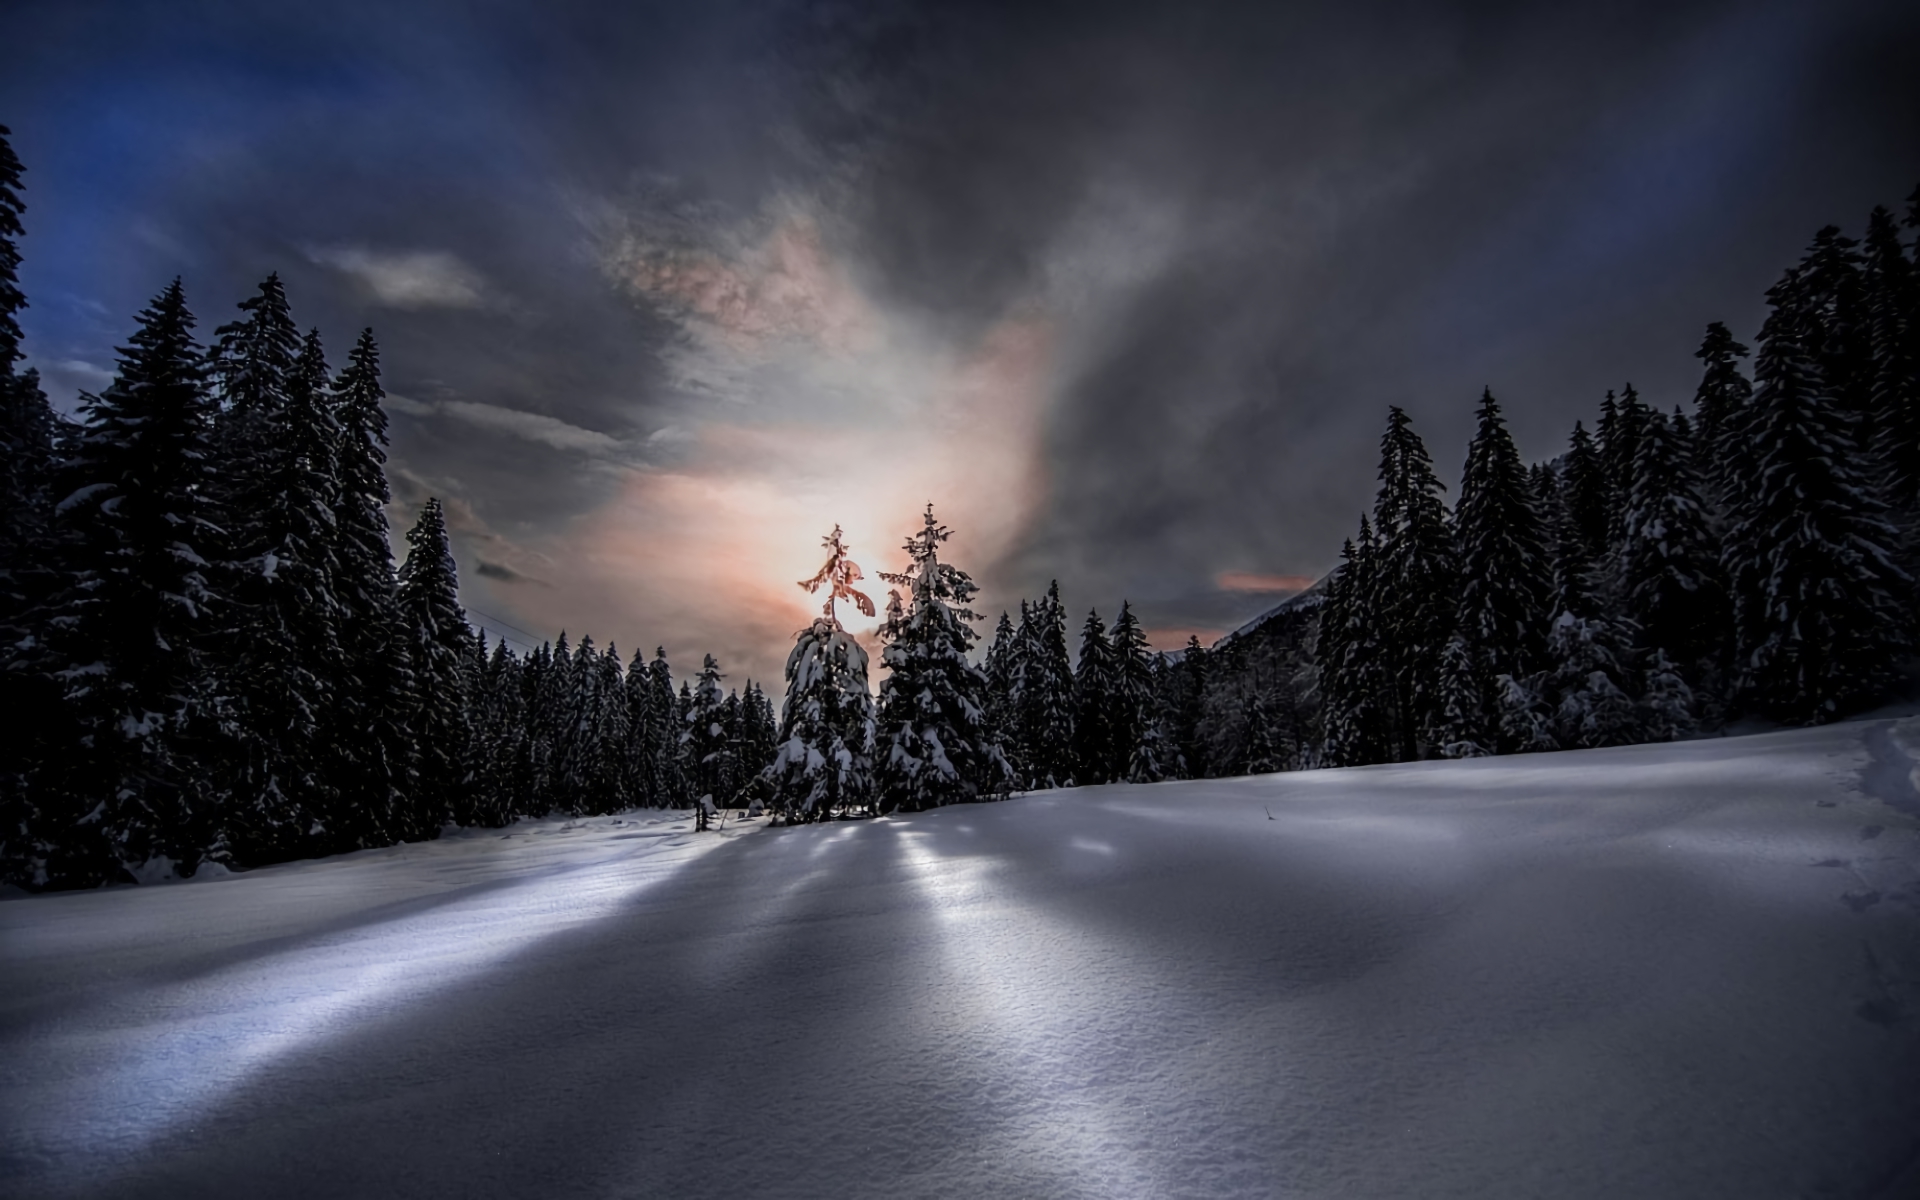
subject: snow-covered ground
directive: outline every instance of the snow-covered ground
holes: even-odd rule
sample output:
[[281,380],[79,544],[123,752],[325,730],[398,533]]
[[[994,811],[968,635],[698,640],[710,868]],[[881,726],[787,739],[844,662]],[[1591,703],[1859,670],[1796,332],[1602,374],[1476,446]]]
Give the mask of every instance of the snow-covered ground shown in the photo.
[[1920,1191],[1920,722],[1880,720],[1680,745],[1054,793],[894,820],[699,835],[662,814],[539,823],[202,882],[19,899],[0,904],[0,1187],[7,1196],[1227,1197],[1908,1197]]

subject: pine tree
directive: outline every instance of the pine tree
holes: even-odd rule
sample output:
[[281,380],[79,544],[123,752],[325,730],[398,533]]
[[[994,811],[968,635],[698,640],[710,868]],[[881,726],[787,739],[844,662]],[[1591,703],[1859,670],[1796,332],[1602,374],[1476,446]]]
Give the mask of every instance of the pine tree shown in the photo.
[[878,766],[883,808],[911,811],[1005,795],[1012,785],[1012,772],[987,716],[988,679],[967,657],[976,635],[970,623],[980,617],[967,606],[978,590],[967,573],[938,558],[951,532],[937,521],[930,503],[924,512],[922,529],[907,539],[908,570],[882,577],[906,592],[893,591],[887,624],[882,628],[883,661],[890,673],[880,686]]
[[1112,722],[1115,705],[1114,695],[1118,686],[1116,667],[1104,625],[1096,610],[1090,610],[1083,627],[1079,655],[1073,678],[1074,716],[1074,778],[1084,784],[1107,783],[1115,778],[1116,740]]
[[1458,569],[1448,517],[1440,496],[1445,488],[1434,473],[1430,457],[1402,408],[1390,407],[1388,427],[1381,444],[1380,485],[1373,523],[1380,549],[1372,568],[1371,618],[1377,625],[1385,688],[1382,718],[1392,742],[1392,756],[1403,761],[1418,758],[1432,742],[1442,708],[1436,686],[1440,656],[1451,631]]
[[[1568,452],[1558,491],[1546,509],[1545,534],[1549,537],[1552,562],[1552,595],[1547,609],[1555,615],[1591,616],[1600,605],[1598,594],[1601,572],[1599,565],[1606,553],[1604,532],[1596,539],[1590,536],[1590,528],[1583,519],[1591,514],[1583,509],[1583,501],[1594,497],[1582,494],[1587,465],[1580,458],[1590,447],[1582,446],[1583,432],[1576,423],[1574,448]],[[1600,529],[1604,531],[1604,511],[1602,507]]]
[[1018,685],[1021,727],[1021,760],[1026,770],[1025,786],[1032,790],[1074,786],[1073,765],[1074,730],[1073,709],[1073,674],[1067,651],[1065,614],[1056,580],[1041,601],[1035,603],[1021,627],[1025,643],[1020,656],[1020,676]]
[[138,316],[139,328],[120,353],[118,375],[102,395],[84,397],[84,422],[64,468],[57,518],[66,542],[68,583],[54,603],[49,626],[53,665],[79,721],[84,752],[64,790],[73,807],[45,812],[38,840],[45,859],[34,869],[50,882],[85,884],[119,876],[125,869],[161,855],[192,866],[204,853],[218,853],[219,814],[204,787],[203,761],[219,698],[210,694],[205,660],[218,600],[207,576],[214,537],[207,498],[214,479],[209,439],[212,406],[205,387],[204,357],[192,337],[193,322],[177,279]]
[[1643,645],[1664,648],[1696,676],[1703,663],[1718,670],[1730,615],[1715,536],[1701,494],[1695,459],[1675,434],[1669,419],[1653,411],[1644,424],[1630,488],[1619,565],[1619,594],[1624,616],[1638,628]]
[[51,529],[57,419],[39,386],[37,372],[16,373],[15,363],[23,357],[17,313],[28,305],[16,282],[21,257],[16,240],[24,233],[19,218],[26,208],[19,195],[22,167],[9,144],[7,127],[0,125],[0,645],[13,648],[26,633],[26,614],[50,589]]
[[1205,778],[1211,775],[1211,766],[1202,734],[1210,676],[1210,654],[1195,635],[1190,635],[1176,673],[1173,708],[1170,718],[1174,743],[1184,767],[1183,777]]
[[1751,448],[1729,496],[1730,527],[1724,550],[1734,598],[1737,684],[1748,704],[1777,717],[1808,722],[1830,720],[1882,691],[1910,641],[1912,582],[1892,561],[1896,535],[1856,450],[1853,424],[1829,385],[1817,348],[1827,339],[1820,295],[1808,289],[1801,268],[1794,268],[1768,294],[1772,310],[1762,331],[1750,417],[1745,424]]
[[1260,690],[1256,687],[1247,693],[1242,710],[1242,752],[1239,773],[1243,775],[1265,774],[1283,770],[1285,763],[1283,750],[1275,734],[1274,722],[1264,701]]
[[1724,497],[1727,484],[1725,467],[1737,451],[1744,448],[1744,424],[1753,388],[1740,369],[1738,360],[1749,356],[1748,348],[1735,340],[1723,322],[1712,322],[1695,356],[1706,364],[1695,398],[1695,453],[1703,476],[1716,498]]
[[276,383],[274,403],[254,411],[264,437],[244,450],[259,460],[227,467],[242,470],[259,485],[247,521],[249,557],[234,564],[230,582],[235,611],[224,644],[227,672],[240,726],[228,826],[235,854],[246,862],[261,863],[356,846],[357,838],[336,819],[338,771],[329,751],[337,692],[353,684],[340,676],[344,611],[337,600],[334,528],[340,500],[335,459],[339,442],[327,393],[327,369],[318,334],[309,334],[285,377]]
[[[521,767],[525,760],[526,718],[520,663],[502,638],[493,648],[477,691],[469,773],[473,777],[469,824],[497,828],[509,824],[520,811],[523,797]],[[477,651],[485,653],[485,634],[477,631]]]
[[34,782],[43,761],[75,754],[56,683],[45,670],[34,615],[58,585],[53,539],[56,432],[62,424],[47,402],[35,371],[17,372],[14,365],[22,356],[17,314],[27,303],[17,283],[24,204],[19,193],[23,168],[10,146],[8,128],[0,125],[0,712],[7,713],[8,735],[0,741],[0,871],[0,880],[30,883],[44,855],[34,844],[34,830],[41,825],[35,793],[50,784]]
[[1114,669],[1114,686],[1109,721],[1114,740],[1115,779],[1132,779],[1137,751],[1149,725],[1158,718],[1161,706],[1155,665],[1159,660],[1151,651],[1138,619],[1131,611],[1130,603],[1124,600],[1109,636]]
[[[1148,680],[1144,696],[1137,710],[1136,726],[1125,779],[1136,784],[1187,778],[1186,765],[1179,751],[1174,729],[1174,702],[1177,696],[1177,683],[1164,655],[1154,655],[1147,659]],[[1123,603],[1122,620],[1130,615]]]
[[1499,741],[1504,753],[1530,753],[1556,750],[1560,747],[1552,732],[1551,722],[1541,698],[1531,682],[1503,673],[1494,679],[1494,707],[1498,714]]
[[1358,542],[1343,543],[1342,564],[1330,585],[1327,602],[1323,605],[1315,652],[1322,717],[1322,761],[1328,766],[1353,766],[1389,761],[1392,751],[1382,702],[1387,686],[1378,640],[1380,631],[1373,610],[1377,545],[1369,519],[1363,514]]
[[219,506],[225,541],[225,556],[243,576],[253,574],[253,566],[266,551],[275,531],[269,527],[282,448],[278,439],[284,428],[301,340],[290,313],[287,297],[277,274],[270,274],[255,295],[240,303],[241,319],[218,327],[210,357],[210,375],[220,407],[214,424],[214,446],[220,465],[213,495]]
[[1870,453],[1879,439],[1870,397],[1872,356],[1864,306],[1862,263],[1857,242],[1844,236],[1836,225],[1822,227],[1797,269],[1796,304],[1805,326],[1801,339],[1819,371],[1825,391],[1850,428],[1852,448],[1859,453]]
[[743,724],[741,769],[744,783],[750,785],[773,760],[777,744],[778,728],[771,703],[758,683],[750,681],[747,692],[743,699]]
[[1603,561],[1610,565],[1617,563],[1617,556],[1625,536],[1625,525],[1635,465],[1646,426],[1653,410],[1641,401],[1635,388],[1629,382],[1624,389],[1614,413],[1614,418],[1605,430],[1599,449],[1607,484],[1607,534],[1609,554]]
[[1490,391],[1484,393],[1478,415],[1479,428],[1470,446],[1463,474],[1455,524],[1460,560],[1457,623],[1485,688],[1501,674],[1522,678],[1538,669],[1543,659],[1547,572],[1538,513],[1534,510],[1520,458]]
[[1920,510],[1920,281],[1906,256],[1891,215],[1884,207],[1876,207],[1870,216],[1865,245],[1861,312],[1865,349],[1868,355],[1866,397],[1874,452],[1886,470],[1887,499],[1910,517]]
[[649,665],[650,698],[648,742],[651,748],[651,786],[652,802],[656,807],[669,808],[683,807],[692,802],[688,784],[680,764],[678,743],[680,727],[678,704],[676,700],[670,663],[663,647],[657,647],[655,656]]
[[[1563,748],[1587,748],[1628,744],[1640,740],[1641,728],[1632,702],[1625,691],[1628,673],[1625,638],[1618,625],[1606,617],[1582,618],[1565,612],[1555,620],[1549,639],[1548,653],[1553,665],[1547,681],[1529,681],[1528,693],[1538,699],[1528,709],[1536,713],[1549,697],[1553,698],[1552,739]],[[1530,724],[1503,726],[1503,732],[1533,744],[1510,743],[1509,748],[1519,751],[1551,748],[1535,735]]]
[[1442,713],[1438,734],[1442,754],[1449,759],[1480,757],[1490,754],[1497,743],[1495,732],[1488,720],[1485,690],[1465,639],[1456,633],[1443,650],[1439,679]]
[[430,497],[414,527],[405,535],[410,551],[398,574],[398,604],[410,634],[410,650],[419,703],[410,726],[419,757],[419,777],[412,808],[403,824],[408,840],[433,836],[465,806],[464,764],[468,739],[465,652],[471,633],[458,602],[457,574],[439,501]]
[[1645,668],[1645,680],[1640,705],[1640,728],[1646,741],[1665,742],[1686,738],[1696,730],[1695,695],[1663,650],[1657,649],[1650,655]]
[[726,697],[719,684],[724,677],[714,656],[706,654],[690,695],[691,702],[682,718],[682,759],[686,764],[695,798],[720,806],[731,802],[733,792],[728,786],[733,757],[724,712]]
[[417,701],[409,632],[398,608],[396,575],[385,508],[391,498],[385,471],[386,424],[377,348],[371,330],[364,330],[330,391],[336,509],[330,533],[341,652],[330,732],[342,836],[361,846],[385,845],[415,831],[407,818],[417,781],[417,752],[409,726]]
[[778,750],[766,776],[774,807],[788,823],[819,821],[872,805],[874,792],[875,715],[868,681],[866,652],[840,625],[834,612],[838,600],[849,599],[866,615],[875,612],[870,599],[850,586],[863,575],[849,557],[838,525],[824,541],[830,556],[818,575],[799,584],[809,592],[829,588],[822,615],[801,633],[784,669],[787,686]]
[[1009,614],[1003,610],[985,656],[983,665],[987,683],[987,716],[989,727],[1018,778],[1024,778],[1017,745],[1019,735],[1017,684],[1020,673],[1018,658],[1021,642]]

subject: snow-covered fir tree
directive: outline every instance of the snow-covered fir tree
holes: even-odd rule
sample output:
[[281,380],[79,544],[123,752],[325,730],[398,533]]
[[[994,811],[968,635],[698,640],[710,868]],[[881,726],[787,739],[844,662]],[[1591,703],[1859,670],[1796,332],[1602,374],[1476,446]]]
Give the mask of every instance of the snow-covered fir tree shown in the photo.
[[1500,674],[1494,680],[1494,709],[1497,715],[1498,740],[1504,753],[1530,753],[1556,750],[1562,748],[1553,733],[1553,719],[1533,680],[1520,680],[1509,674]]
[[1777,718],[1809,722],[1830,720],[1881,693],[1912,642],[1913,582],[1893,560],[1898,534],[1887,518],[1870,465],[1858,451],[1853,423],[1829,383],[1820,350],[1832,340],[1821,324],[1832,300],[1807,286],[1803,269],[1796,267],[1769,291],[1770,314],[1762,331],[1749,414],[1740,422],[1747,436],[1728,495],[1729,530],[1723,549],[1734,600],[1737,688],[1747,704]]
[[732,800],[731,778],[735,768],[734,753],[725,713],[726,695],[720,686],[724,676],[716,659],[707,653],[693,683],[688,706],[681,719],[681,753],[696,800],[704,798],[717,806],[724,806]]
[[38,792],[52,783],[37,779],[46,760],[72,753],[58,687],[51,677],[34,629],[34,615],[57,585],[53,525],[57,432],[63,424],[46,400],[34,370],[18,371],[15,364],[23,357],[17,314],[28,304],[17,283],[24,202],[21,193],[22,165],[12,149],[7,128],[0,124],[0,710],[9,714],[8,735],[0,744],[0,879],[30,878],[29,859],[45,860],[43,851],[34,845]]
[[1696,355],[1705,365],[1695,397],[1694,438],[1696,457],[1703,479],[1717,499],[1725,495],[1727,483],[1725,472],[1726,463],[1743,447],[1739,444],[1746,434],[1741,423],[1747,413],[1752,390],[1750,382],[1741,371],[1738,360],[1749,356],[1749,349],[1737,341],[1722,322],[1710,323]]
[[[1163,704],[1158,689],[1164,678],[1154,670],[1159,657],[1152,653],[1139,620],[1124,599],[1108,637],[1111,649],[1114,683],[1109,721],[1114,741],[1115,779],[1131,779],[1137,751],[1149,725],[1163,719]],[[1164,751],[1155,761],[1171,762]]]
[[1329,766],[1351,766],[1389,761],[1393,752],[1383,705],[1388,686],[1384,656],[1379,649],[1380,625],[1374,614],[1378,546],[1369,518],[1363,513],[1358,541],[1343,543],[1341,564],[1329,587],[1327,602],[1322,607],[1314,655],[1321,708],[1322,743],[1320,760]]
[[469,738],[466,651],[471,634],[458,600],[457,574],[439,501],[430,497],[406,538],[410,551],[398,574],[398,604],[407,628],[418,702],[410,726],[418,755],[419,772],[414,799],[405,820],[408,841],[433,836],[464,807],[466,745]]
[[138,317],[139,327],[119,356],[117,376],[102,394],[82,398],[84,423],[63,466],[56,520],[63,538],[65,587],[54,600],[48,628],[52,664],[78,728],[81,746],[64,789],[47,788],[39,835],[44,851],[35,872],[68,885],[118,878],[127,869],[161,855],[191,866],[202,854],[217,853],[221,819],[204,772],[218,703],[206,658],[219,604],[209,578],[218,533],[208,508],[215,468],[210,439],[213,408],[182,287],[176,279]]
[[968,658],[976,634],[970,623],[980,617],[967,606],[978,590],[968,573],[940,559],[940,550],[952,532],[936,520],[930,503],[923,514],[923,525],[904,545],[910,561],[905,572],[882,574],[894,587],[882,633],[882,660],[890,675],[880,684],[878,770],[881,809],[912,811],[1003,796],[1013,787],[1012,773],[987,714],[988,679]]
[[1480,757],[1490,754],[1497,743],[1494,728],[1489,720],[1485,690],[1466,640],[1456,632],[1443,649],[1439,679],[1441,714],[1437,735],[1442,755],[1448,758]]
[[655,656],[648,665],[650,696],[648,744],[651,748],[650,783],[653,805],[664,808],[686,807],[694,799],[679,757],[680,709],[675,693],[670,662],[663,647],[657,647]]
[[1274,721],[1260,690],[1256,687],[1247,693],[1241,713],[1242,747],[1239,774],[1247,775],[1271,773],[1283,769],[1286,764],[1285,750],[1276,736]]
[[1649,656],[1644,668],[1644,681],[1640,703],[1639,725],[1643,739],[1652,742],[1663,742],[1682,739],[1692,735],[1698,727],[1696,695],[1663,650],[1656,648]]
[[1637,627],[1642,645],[1663,648],[1695,678],[1719,672],[1731,616],[1718,553],[1718,540],[1705,506],[1695,456],[1676,434],[1672,421],[1656,411],[1649,413],[1643,425],[1629,493],[1622,544],[1617,565],[1618,608],[1623,619]]
[[1107,783],[1117,777],[1118,746],[1113,721],[1116,709],[1117,671],[1105,626],[1096,610],[1090,610],[1082,628],[1079,654],[1073,676],[1074,718],[1074,779],[1083,784]]
[[1379,548],[1371,568],[1370,618],[1376,625],[1384,687],[1382,716],[1394,759],[1414,760],[1433,744],[1441,707],[1437,686],[1439,660],[1452,629],[1458,570],[1448,516],[1440,496],[1445,487],[1435,475],[1428,452],[1402,408],[1389,409],[1388,427],[1381,441],[1380,484],[1372,526]]
[[350,835],[358,846],[384,845],[401,836],[417,782],[417,754],[409,723],[417,703],[410,634],[398,609],[396,572],[385,509],[391,497],[385,472],[386,420],[377,346],[370,329],[363,331],[331,388],[336,505],[331,529],[334,599],[338,606],[341,656],[336,672],[348,682],[335,694],[327,740],[334,752],[335,792],[344,802],[336,817],[343,840]]
[[[1532,699],[1528,711],[1537,711],[1551,699],[1553,740],[1562,748],[1587,748],[1628,744],[1642,739],[1636,707],[1626,691],[1630,683],[1630,666],[1626,661],[1626,639],[1620,627],[1608,616],[1580,617],[1568,612],[1558,615],[1549,637],[1548,656],[1553,666],[1545,681],[1531,680],[1524,687]],[[1519,735],[1535,742],[1534,749],[1545,749],[1528,724]],[[1529,747],[1514,741],[1513,748],[1524,751]],[[1502,727],[1509,735],[1520,726]]]
[[[234,852],[256,863],[357,846],[359,841],[336,814],[340,801],[333,740],[336,696],[354,683],[342,669],[344,612],[337,598],[334,527],[340,501],[336,455],[340,441],[327,391],[327,366],[317,332],[308,336],[282,378],[269,379],[279,364],[253,360],[242,377],[256,394],[246,409],[231,400],[228,419],[246,419],[260,437],[233,440],[227,450],[251,456],[244,469],[228,461],[241,483],[234,496],[243,507],[226,515],[240,553],[229,573],[232,608],[222,652],[239,735],[232,771],[229,836]],[[272,279],[271,304],[259,306],[276,322],[285,320],[284,295]]]
[[1920,509],[1920,280],[1902,245],[1892,214],[1884,207],[1873,209],[1863,244],[1860,317],[1865,351],[1868,356],[1866,400],[1871,422],[1872,451],[1886,472],[1887,499],[1910,520]]
[[1020,725],[1019,747],[1026,788],[1037,789],[1073,786],[1074,729],[1073,712],[1073,673],[1067,650],[1066,617],[1057,582],[1053,581],[1043,599],[1032,604],[1018,631],[1022,646],[1017,656],[1019,675],[1016,686]]
[[1467,455],[1455,521],[1460,566],[1457,625],[1492,701],[1492,681],[1505,674],[1520,680],[1540,668],[1544,651],[1548,573],[1541,526],[1522,464],[1491,390],[1485,391],[1477,413],[1478,427]]
[[868,677],[868,655],[837,620],[836,603],[848,599],[865,615],[875,613],[871,599],[851,586],[863,576],[850,557],[839,526],[823,541],[830,554],[821,571],[799,585],[811,592],[827,589],[822,616],[801,632],[784,668],[787,690],[776,756],[766,773],[773,808],[789,823],[812,822],[871,807],[874,800],[874,753],[876,720]]

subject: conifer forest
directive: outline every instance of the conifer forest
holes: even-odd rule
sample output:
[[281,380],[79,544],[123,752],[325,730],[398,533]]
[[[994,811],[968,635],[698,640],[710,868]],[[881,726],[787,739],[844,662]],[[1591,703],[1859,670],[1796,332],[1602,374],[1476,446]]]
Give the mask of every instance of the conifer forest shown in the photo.
[[[468,623],[441,503],[428,500],[393,551],[380,352],[374,331],[305,331],[277,274],[236,303],[164,279],[127,325],[110,384],[85,396],[76,420],[57,414],[23,360],[18,269],[31,226],[29,177],[0,129],[0,506],[0,672],[8,731],[0,764],[0,877],[34,891],[131,880],[146,864],[239,870],[560,813],[605,814],[645,807],[695,810],[701,826],[743,811],[794,824],[906,812],[1050,789],[1691,739],[1748,717],[1802,726],[1864,711],[1908,678],[1920,635],[1920,196],[1817,231],[1769,291],[1758,330],[1701,329],[1692,396],[1644,396],[1627,380],[1594,380],[1595,407],[1548,457],[1529,463],[1513,442],[1497,387],[1460,399],[1477,421],[1453,496],[1405,411],[1385,409],[1375,499],[1324,579],[1216,644],[1157,653],[1124,597],[1069,603],[1057,586],[989,619],[964,566],[948,560],[939,497],[901,519],[902,548],[849,547],[838,528],[824,535],[825,566],[804,586],[823,602],[776,681],[735,681],[711,654],[670,665],[666,651],[602,644],[586,631],[520,651]],[[880,618],[878,663],[836,616],[849,605]],[[890,567],[868,585],[855,556]]]

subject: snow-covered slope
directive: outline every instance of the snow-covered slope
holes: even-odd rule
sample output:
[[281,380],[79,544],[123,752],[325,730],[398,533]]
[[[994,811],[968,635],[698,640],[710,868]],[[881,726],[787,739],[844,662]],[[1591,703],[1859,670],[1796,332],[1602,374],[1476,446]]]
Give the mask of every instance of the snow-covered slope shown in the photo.
[[699,836],[654,815],[524,826],[200,883],[10,900],[0,914],[0,1190],[11,1196],[846,1196],[1855,1197],[1920,1195],[1920,818],[1912,773],[1920,732],[1884,720],[1691,744],[1047,794],[905,819]]

